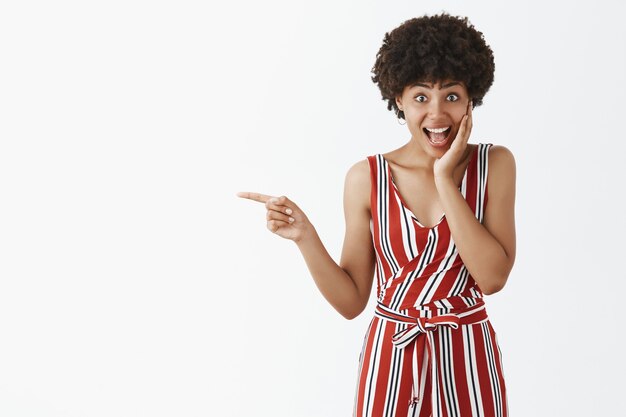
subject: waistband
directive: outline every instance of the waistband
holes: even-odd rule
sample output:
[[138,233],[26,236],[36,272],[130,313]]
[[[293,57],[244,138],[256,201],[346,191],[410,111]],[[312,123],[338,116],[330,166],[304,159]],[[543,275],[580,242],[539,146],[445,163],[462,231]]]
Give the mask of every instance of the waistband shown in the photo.
[[[379,302],[375,310],[375,315],[382,319],[398,323],[405,323],[410,325],[392,336],[392,342],[396,348],[401,349],[416,341],[418,335],[435,331],[440,326],[448,326],[456,330],[460,325],[481,323],[488,320],[484,302],[481,298],[477,304],[458,308],[446,309],[444,313],[433,315],[433,311],[427,308],[419,307],[397,311]],[[412,361],[413,379],[413,397],[410,402],[415,403],[419,401],[421,395],[418,370],[418,348],[413,349],[414,356]],[[422,363],[423,367],[422,375],[426,375],[426,371],[429,364],[428,356],[432,350],[430,337],[426,337]],[[435,379],[435,374],[431,372],[432,378]],[[436,384],[435,380],[431,381]]]

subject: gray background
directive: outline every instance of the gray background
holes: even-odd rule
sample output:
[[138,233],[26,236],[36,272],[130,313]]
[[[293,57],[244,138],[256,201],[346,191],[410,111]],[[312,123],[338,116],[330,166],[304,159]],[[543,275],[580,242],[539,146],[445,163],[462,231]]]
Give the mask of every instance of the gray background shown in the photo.
[[517,165],[517,261],[504,290],[487,298],[487,307],[501,346],[512,416],[621,415],[625,366],[621,336],[624,289],[624,126],[626,65],[623,2],[361,1],[298,3],[282,2],[123,1],[2,2],[0,13],[0,416],[349,416],[352,410],[361,344],[374,308],[375,294],[366,310],[351,322],[338,315],[319,293],[295,244],[266,230],[264,205],[235,197],[238,190],[288,196],[306,212],[334,260],[339,261],[344,234],[342,199],[344,176],[351,165],[369,155],[395,150],[409,140],[409,131],[395,120],[369,76],[384,34],[411,17],[442,12],[468,16],[495,51],[496,79],[482,106],[476,109],[470,143],[489,142],[509,147]]

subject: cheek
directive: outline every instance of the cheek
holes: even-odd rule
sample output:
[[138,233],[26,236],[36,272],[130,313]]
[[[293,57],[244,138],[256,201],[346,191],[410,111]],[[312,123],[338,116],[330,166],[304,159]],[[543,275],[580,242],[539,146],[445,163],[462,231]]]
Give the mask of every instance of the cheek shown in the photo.
[[407,111],[405,111],[405,116],[406,118],[411,120],[413,123],[418,125],[422,124],[427,117],[428,116],[428,112],[422,109],[418,109],[410,108],[412,109],[407,109]]
[[455,125],[457,129],[459,128],[466,113],[465,114],[465,109],[460,109],[456,111],[455,112],[452,116],[454,120]]

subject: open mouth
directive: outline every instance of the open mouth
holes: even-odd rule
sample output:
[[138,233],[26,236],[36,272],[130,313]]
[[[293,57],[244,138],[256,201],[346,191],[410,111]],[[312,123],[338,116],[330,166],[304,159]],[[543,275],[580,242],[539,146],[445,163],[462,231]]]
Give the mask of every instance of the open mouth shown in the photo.
[[436,146],[441,146],[446,144],[450,138],[452,130],[450,126],[443,128],[422,128],[428,138],[430,143]]

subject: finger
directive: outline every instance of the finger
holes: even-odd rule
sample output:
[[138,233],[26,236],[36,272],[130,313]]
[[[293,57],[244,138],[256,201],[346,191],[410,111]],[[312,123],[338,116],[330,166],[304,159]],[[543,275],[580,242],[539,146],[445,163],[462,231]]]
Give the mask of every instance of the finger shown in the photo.
[[292,208],[284,206],[284,203],[290,200],[284,196],[276,197],[259,193],[249,192],[238,192],[236,195],[239,197],[248,199],[260,202],[265,203],[267,209],[269,209],[287,213],[288,214],[292,214],[294,210]]
[[274,233],[280,228],[285,226],[288,223],[278,220],[269,220],[267,223],[267,228]]
[[266,216],[266,220],[270,221],[273,220],[281,221],[288,224],[292,224],[296,221],[295,220],[294,218],[286,214],[277,211],[272,210],[268,211]]
[[465,139],[465,136],[467,136],[467,132],[469,128],[470,124],[470,117],[467,113],[464,117],[463,115],[463,123],[461,123],[461,134],[463,139]]
[[238,192],[236,195],[239,197],[248,199],[260,202],[265,203],[270,199],[274,196],[272,196],[253,192]]
[[464,133],[465,129],[466,116],[463,116],[459,128],[455,137],[455,139],[452,144],[453,147],[455,142],[462,140],[463,138]]
[[[468,131],[468,127],[469,115],[464,115],[457,135],[458,137],[458,142],[459,142],[463,142],[465,145],[468,141],[469,136]],[[459,143],[459,147],[463,145],[460,143]]]
[[467,144],[471,135],[471,120],[465,134],[464,135],[464,143]]
[[276,220],[271,220],[267,222],[267,227],[270,231],[274,233],[283,225],[279,224],[284,222],[274,221]]
[[295,203],[291,202],[286,196],[281,196],[275,197],[269,199],[266,203],[266,208],[286,213],[287,214],[292,214],[297,207]]
[[467,129],[468,119],[468,115],[464,115],[459,130],[458,134],[462,137],[461,138],[464,136]]
[[465,144],[468,142],[470,134],[472,127],[472,109],[473,101],[469,99],[468,103],[467,112],[465,116],[462,124],[463,126],[462,139]]

